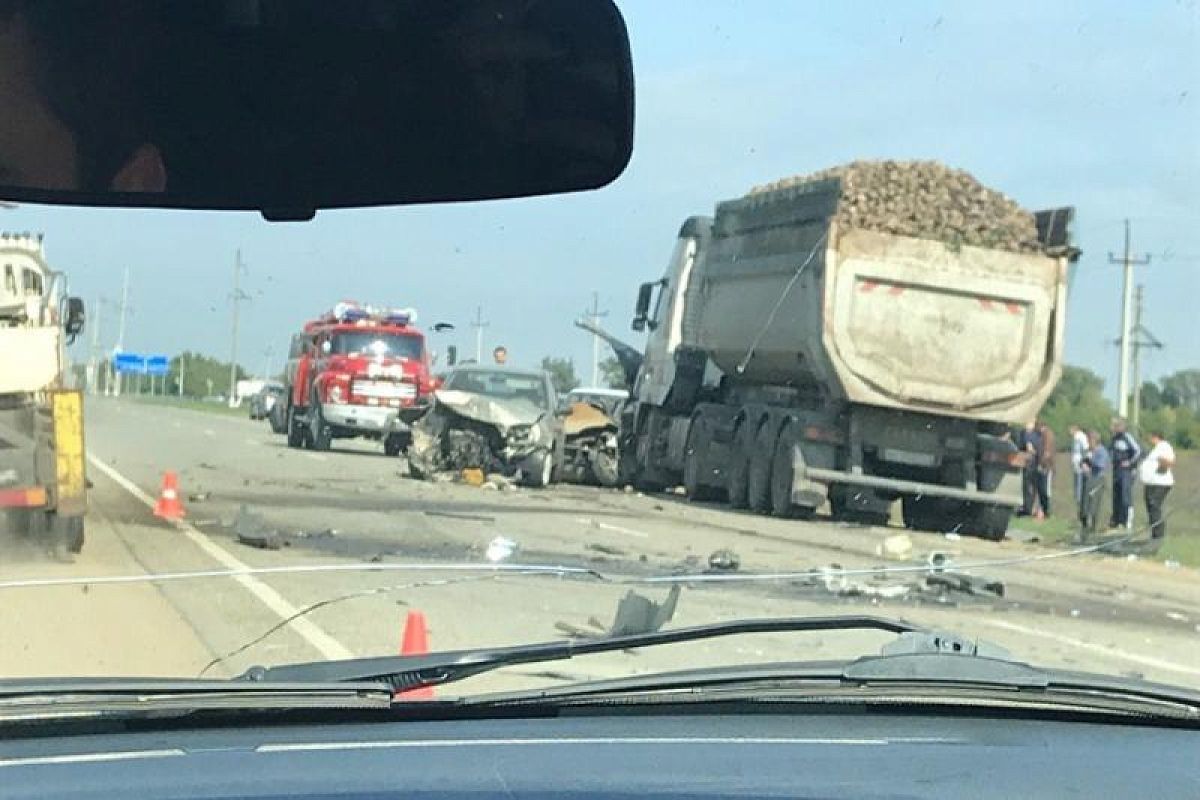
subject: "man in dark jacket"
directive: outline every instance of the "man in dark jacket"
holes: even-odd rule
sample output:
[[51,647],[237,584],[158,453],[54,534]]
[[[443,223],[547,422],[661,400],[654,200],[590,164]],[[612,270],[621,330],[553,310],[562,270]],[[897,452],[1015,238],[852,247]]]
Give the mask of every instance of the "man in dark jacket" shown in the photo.
[[1023,473],[1023,505],[1019,515],[1026,516],[1032,516],[1035,512],[1037,500],[1037,489],[1039,458],[1041,447],[1041,439],[1034,422],[1029,422],[1019,434],[1016,443],[1018,450],[1025,454],[1026,460]]
[[1040,506],[1040,515],[1051,515],[1051,489],[1056,452],[1055,436],[1052,430],[1044,420],[1039,420],[1037,427],[1037,432],[1040,438],[1038,450],[1037,489],[1037,499]]
[[1113,481],[1113,513],[1109,527],[1118,527],[1131,528],[1133,521],[1133,485],[1135,477],[1135,470],[1142,454],[1141,449],[1136,440],[1127,430],[1127,421],[1123,418],[1115,418],[1112,423],[1112,438],[1109,450],[1112,461]]

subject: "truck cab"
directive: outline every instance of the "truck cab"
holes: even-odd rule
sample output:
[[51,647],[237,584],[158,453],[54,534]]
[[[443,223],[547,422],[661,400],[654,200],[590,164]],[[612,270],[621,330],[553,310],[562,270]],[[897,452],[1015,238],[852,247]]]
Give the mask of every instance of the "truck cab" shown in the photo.
[[328,450],[334,438],[364,437],[383,441],[386,454],[399,455],[410,439],[410,425],[425,409],[434,386],[424,334],[414,326],[415,313],[410,310],[379,309],[343,302],[328,313],[306,325],[303,331],[293,338],[286,372],[287,432],[289,446]]

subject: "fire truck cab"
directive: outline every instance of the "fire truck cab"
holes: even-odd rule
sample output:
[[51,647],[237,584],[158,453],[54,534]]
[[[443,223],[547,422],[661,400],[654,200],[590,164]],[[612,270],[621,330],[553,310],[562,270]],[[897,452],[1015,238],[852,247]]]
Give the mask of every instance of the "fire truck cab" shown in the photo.
[[412,309],[379,309],[345,301],[303,327],[302,332],[294,337],[285,377],[286,431],[288,446],[328,451],[333,439],[361,437],[382,440],[387,455],[397,455],[405,450],[411,438],[409,425],[425,411],[434,386],[425,336],[414,326],[416,315]]

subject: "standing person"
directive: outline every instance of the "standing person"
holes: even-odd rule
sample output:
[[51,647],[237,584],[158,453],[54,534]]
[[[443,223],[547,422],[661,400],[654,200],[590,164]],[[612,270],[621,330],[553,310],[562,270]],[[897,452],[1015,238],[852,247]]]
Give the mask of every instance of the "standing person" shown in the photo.
[[1110,454],[1113,464],[1113,514],[1109,526],[1131,528],[1133,521],[1133,486],[1135,475],[1135,468],[1142,454],[1141,449],[1136,440],[1127,430],[1127,421],[1123,418],[1115,418],[1111,425],[1112,438],[1110,446]]
[[1049,516],[1051,512],[1051,489],[1056,451],[1056,442],[1054,433],[1044,420],[1040,420],[1037,427],[1039,437],[1038,450],[1037,492],[1040,507],[1039,516]]
[[1077,424],[1072,424],[1069,428],[1071,440],[1071,464],[1073,476],[1073,495],[1076,503],[1077,509],[1081,509],[1083,504],[1083,490],[1086,476],[1083,470],[1083,462],[1090,448],[1087,434]]
[[1165,522],[1163,518],[1163,504],[1174,483],[1173,468],[1175,461],[1175,455],[1172,445],[1166,441],[1161,431],[1155,430],[1149,434],[1151,449],[1140,465],[1140,477],[1144,487],[1145,501],[1150,529],[1150,545],[1156,551],[1165,537]]
[[1034,421],[1027,423],[1019,435],[1016,444],[1020,452],[1024,453],[1026,459],[1023,471],[1023,505],[1020,512],[1020,516],[1033,516],[1035,511],[1037,495],[1037,485],[1039,446],[1040,439]]
[[1105,473],[1110,469],[1110,456],[1102,441],[1098,431],[1092,430],[1087,435],[1089,447],[1081,463],[1082,473],[1084,477],[1080,507],[1081,539],[1085,539],[1090,535],[1096,533],[1103,500],[1105,485]]
[[507,348],[501,345],[494,348],[493,355],[495,364],[499,366],[503,366],[507,364],[508,354]]

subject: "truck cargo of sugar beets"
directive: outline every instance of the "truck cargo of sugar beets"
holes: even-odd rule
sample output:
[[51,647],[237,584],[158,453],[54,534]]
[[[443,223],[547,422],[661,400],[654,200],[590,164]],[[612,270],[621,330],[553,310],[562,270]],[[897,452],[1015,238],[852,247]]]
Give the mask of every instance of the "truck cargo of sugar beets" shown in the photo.
[[1008,431],[1034,418],[1060,377],[1069,269],[1079,255],[1070,242],[1072,208],[1030,214],[961,173],[934,166],[931,179],[919,163],[913,170],[872,165],[772,185],[716,206],[715,217],[691,217],[682,225],[664,277],[640,287],[633,328],[648,331],[647,347],[620,425],[624,480],[648,489],[682,483],[688,496],[784,517],[810,515],[826,505],[836,518],[883,525],[899,499],[907,527],[1001,539],[1021,501],[1021,456]]

